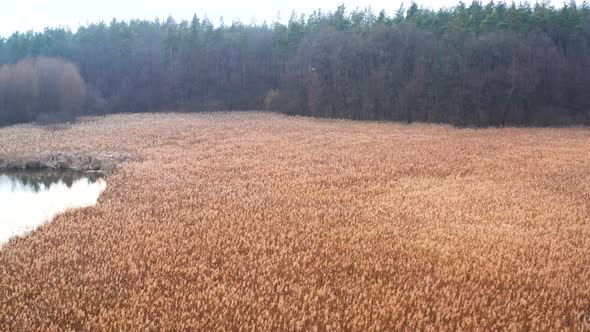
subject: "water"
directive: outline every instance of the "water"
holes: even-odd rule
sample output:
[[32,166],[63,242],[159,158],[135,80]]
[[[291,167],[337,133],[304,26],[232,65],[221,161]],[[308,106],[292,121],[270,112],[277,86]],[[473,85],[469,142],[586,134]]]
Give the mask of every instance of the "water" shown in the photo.
[[51,219],[59,213],[71,208],[77,208],[95,205],[100,194],[106,187],[106,183],[104,179],[98,176],[78,173],[45,171],[47,172],[20,172],[0,173],[0,246],[13,237],[25,234]]

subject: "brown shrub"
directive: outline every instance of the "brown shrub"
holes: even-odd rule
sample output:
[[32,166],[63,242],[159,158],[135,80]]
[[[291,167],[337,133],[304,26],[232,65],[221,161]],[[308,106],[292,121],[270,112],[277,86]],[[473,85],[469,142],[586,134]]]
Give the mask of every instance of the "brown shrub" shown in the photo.
[[45,122],[50,122],[66,120],[70,120],[80,113],[83,104],[85,100],[86,86],[75,65],[62,59],[40,57],[38,58],[27,58],[13,65],[5,65],[0,68],[0,124],[32,121],[39,119]]
[[270,89],[272,90],[269,90],[264,100],[263,105],[263,110],[266,111],[272,111],[273,109],[273,101],[280,95],[279,91],[275,89]]

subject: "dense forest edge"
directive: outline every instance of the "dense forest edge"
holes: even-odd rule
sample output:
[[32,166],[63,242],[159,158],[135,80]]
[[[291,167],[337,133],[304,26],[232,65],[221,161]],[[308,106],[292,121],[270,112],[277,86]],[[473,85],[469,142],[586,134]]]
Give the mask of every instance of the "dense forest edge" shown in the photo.
[[570,2],[557,9],[548,3],[483,3],[475,1],[468,5],[461,3],[451,8],[431,10],[414,3],[393,13],[375,13],[368,9],[348,11],[343,5],[331,12],[316,11],[310,15],[293,14],[287,23],[244,24],[238,21],[214,26],[210,20],[195,15],[192,20],[177,22],[171,17],[164,21],[135,20],[103,22],[82,26],[75,32],[65,28],[48,28],[41,32],[14,33],[0,43],[0,125],[32,121],[48,122],[77,116],[128,112],[244,110],[262,109],[289,114],[321,117],[412,122],[450,123],[458,126],[551,125],[590,124],[590,5]]

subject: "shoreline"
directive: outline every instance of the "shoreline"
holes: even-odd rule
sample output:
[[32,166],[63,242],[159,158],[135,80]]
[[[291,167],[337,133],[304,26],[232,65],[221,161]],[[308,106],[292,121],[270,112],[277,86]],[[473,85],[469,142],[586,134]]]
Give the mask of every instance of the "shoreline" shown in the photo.
[[44,152],[40,153],[29,153],[19,156],[0,156],[0,172],[9,171],[35,171],[44,170],[71,171],[89,173],[98,173],[106,175],[110,175],[123,164],[133,159],[132,155],[128,153],[114,152],[90,153],[66,152]]

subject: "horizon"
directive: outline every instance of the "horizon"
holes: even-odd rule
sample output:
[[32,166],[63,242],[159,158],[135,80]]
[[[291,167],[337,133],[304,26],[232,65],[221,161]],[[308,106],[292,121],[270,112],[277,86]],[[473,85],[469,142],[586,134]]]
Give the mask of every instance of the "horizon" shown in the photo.
[[[108,23],[114,19],[127,22],[135,19],[153,21],[157,19],[164,20],[171,16],[176,22],[190,19],[195,15],[202,19],[207,18],[217,27],[222,21],[227,24],[237,21],[247,24],[258,24],[278,22],[283,23],[288,21],[294,11],[297,16],[304,15],[308,16],[318,9],[325,13],[335,11],[340,5],[344,4],[348,12],[357,9],[361,10],[369,9],[376,14],[383,10],[390,16],[403,5],[406,9],[411,5],[412,1],[362,0],[324,0],[318,1],[304,0],[291,4],[277,4],[267,0],[257,0],[253,3],[245,3],[232,0],[221,0],[213,3],[185,0],[170,0],[165,3],[153,0],[132,0],[121,3],[113,0],[104,0],[101,5],[84,3],[81,7],[80,2],[72,0],[56,0],[52,1],[36,0],[23,0],[9,5],[0,15],[0,38],[7,38],[16,33],[41,32],[45,29],[64,28],[76,32],[79,27],[102,22]],[[435,10],[454,7],[460,2],[456,0],[436,0],[427,4],[416,2],[420,7]],[[557,7],[568,2],[545,1],[552,6]],[[38,7],[35,11],[31,12],[30,7]],[[543,1],[536,1],[529,4],[543,3]],[[467,6],[472,2],[465,1]],[[490,3],[481,1],[483,5]],[[116,10],[109,9],[116,6]]]

